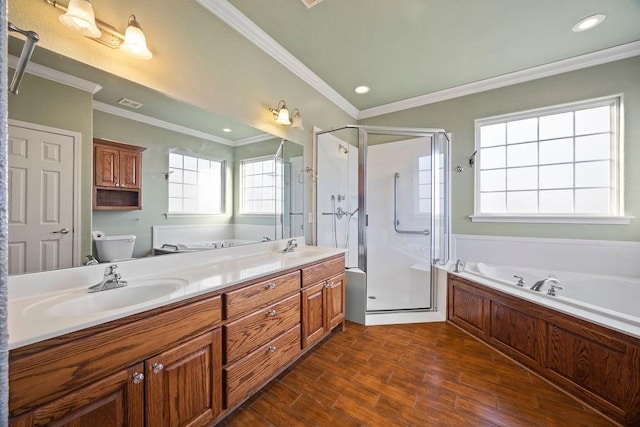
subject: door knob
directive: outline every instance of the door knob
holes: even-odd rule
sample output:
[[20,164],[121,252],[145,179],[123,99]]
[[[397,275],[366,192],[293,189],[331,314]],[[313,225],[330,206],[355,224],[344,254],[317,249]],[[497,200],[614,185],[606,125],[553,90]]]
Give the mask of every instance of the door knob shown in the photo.
[[133,374],[133,380],[134,384],[140,384],[144,379],[144,375],[145,374],[136,372],[136,373]]
[[65,235],[69,233],[70,231],[69,229],[65,227],[60,230],[52,232],[54,234],[61,234]]

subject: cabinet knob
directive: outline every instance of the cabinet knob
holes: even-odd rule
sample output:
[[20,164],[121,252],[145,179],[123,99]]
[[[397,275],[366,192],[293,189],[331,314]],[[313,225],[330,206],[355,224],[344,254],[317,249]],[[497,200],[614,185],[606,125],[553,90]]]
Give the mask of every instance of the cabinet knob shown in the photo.
[[275,346],[270,346],[268,349],[270,353],[274,353],[277,349],[277,347]]
[[270,289],[274,289],[276,288],[276,284],[275,283],[272,283],[268,284],[265,288],[265,289],[270,290]]
[[163,364],[159,363],[155,363],[152,365],[152,369],[155,374],[156,374],[160,373],[163,369],[164,368]]
[[269,310],[267,313],[268,315],[273,317],[274,316],[277,314],[276,310]]
[[133,380],[134,384],[139,384],[143,382],[144,378],[144,374],[142,373],[135,372],[133,375]]

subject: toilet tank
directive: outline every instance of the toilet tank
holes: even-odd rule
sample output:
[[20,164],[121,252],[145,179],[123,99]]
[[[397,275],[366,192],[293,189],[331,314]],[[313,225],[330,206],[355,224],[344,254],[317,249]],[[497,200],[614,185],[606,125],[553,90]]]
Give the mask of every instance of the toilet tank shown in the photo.
[[105,236],[95,240],[97,250],[98,260],[101,262],[110,262],[131,259],[133,252],[136,236],[134,235],[114,235],[112,236]]

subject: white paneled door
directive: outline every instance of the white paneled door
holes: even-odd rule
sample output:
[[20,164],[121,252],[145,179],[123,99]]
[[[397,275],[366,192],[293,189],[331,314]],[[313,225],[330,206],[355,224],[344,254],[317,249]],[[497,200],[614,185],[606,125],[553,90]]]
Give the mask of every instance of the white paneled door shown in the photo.
[[72,136],[9,124],[8,160],[9,165],[8,182],[8,194],[9,198],[8,215],[9,236],[8,255],[9,274],[16,274],[51,270],[61,268],[71,267],[73,262],[74,226],[73,220],[74,208],[74,140]]

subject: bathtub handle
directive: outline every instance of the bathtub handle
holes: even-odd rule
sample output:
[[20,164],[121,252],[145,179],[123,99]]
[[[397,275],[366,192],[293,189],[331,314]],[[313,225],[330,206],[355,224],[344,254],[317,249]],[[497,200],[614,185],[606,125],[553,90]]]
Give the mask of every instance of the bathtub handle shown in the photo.
[[429,235],[431,232],[427,229],[423,230],[403,230],[398,227],[400,223],[397,217],[397,187],[399,178],[399,174],[397,171],[394,175],[394,231],[399,234],[412,234]]
[[557,295],[556,290],[560,289],[561,291],[563,288],[561,286],[553,284],[550,284],[550,287],[546,295],[555,296]]
[[514,275],[513,276],[513,277],[518,279],[517,283],[515,284],[518,286],[523,287],[525,284],[524,280],[522,276]]

